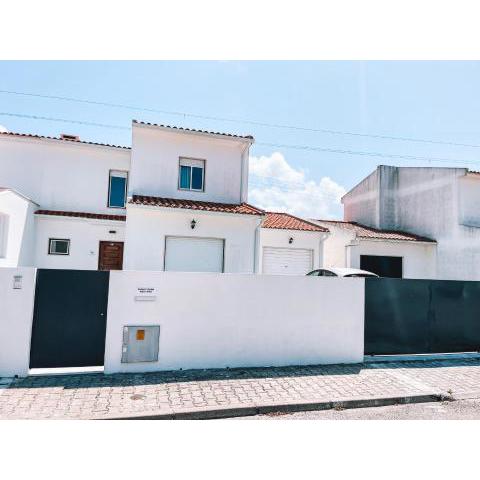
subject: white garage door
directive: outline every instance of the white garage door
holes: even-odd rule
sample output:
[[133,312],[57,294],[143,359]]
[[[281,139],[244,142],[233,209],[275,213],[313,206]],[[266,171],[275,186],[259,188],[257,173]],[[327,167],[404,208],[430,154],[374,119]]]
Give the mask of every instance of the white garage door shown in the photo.
[[263,252],[263,274],[291,274],[304,275],[313,269],[313,254],[312,250],[306,249],[294,249],[284,248],[264,247]]
[[223,272],[224,242],[222,239],[196,238],[189,237],[166,237],[165,270],[170,271],[201,272]]

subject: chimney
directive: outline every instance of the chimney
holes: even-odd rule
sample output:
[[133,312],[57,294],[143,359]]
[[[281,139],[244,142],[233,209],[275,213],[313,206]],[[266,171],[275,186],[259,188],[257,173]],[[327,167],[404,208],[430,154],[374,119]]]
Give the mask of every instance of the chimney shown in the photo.
[[76,141],[80,141],[80,140],[79,136],[75,135],[67,134],[63,133],[59,135],[62,140]]

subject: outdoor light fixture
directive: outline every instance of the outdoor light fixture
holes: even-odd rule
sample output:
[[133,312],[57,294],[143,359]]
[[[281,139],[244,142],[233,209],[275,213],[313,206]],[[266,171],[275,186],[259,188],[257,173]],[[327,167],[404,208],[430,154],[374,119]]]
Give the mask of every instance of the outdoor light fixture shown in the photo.
[[288,242],[290,243],[288,244],[292,244],[294,240],[293,237],[290,237]]
[[192,229],[194,229],[196,225],[196,223],[197,223],[195,219],[192,219],[191,223],[190,224]]

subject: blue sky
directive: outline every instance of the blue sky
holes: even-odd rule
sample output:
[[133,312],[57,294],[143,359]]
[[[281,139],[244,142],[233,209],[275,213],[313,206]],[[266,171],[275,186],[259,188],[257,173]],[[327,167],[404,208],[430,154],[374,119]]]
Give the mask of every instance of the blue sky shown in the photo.
[[[250,120],[258,122],[400,137],[407,137],[480,145],[480,62],[398,62],[321,61],[313,62],[224,62],[12,62],[2,61],[0,65],[0,89],[126,104],[144,108]],[[316,217],[342,217],[339,197],[380,164],[409,165],[465,166],[480,170],[480,147],[466,147],[401,141],[261,126],[175,115],[123,109],[0,93],[0,112],[61,118],[122,126],[127,129],[115,129],[18,118],[0,115],[0,122],[7,130],[55,136],[62,132],[78,134],[82,139],[127,145],[131,142],[129,127],[132,118],[159,123],[253,135],[258,143],[252,147],[250,201],[262,207]],[[383,158],[373,155],[353,155],[260,145],[262,143],[303,146],[449,159],[445,162]]]

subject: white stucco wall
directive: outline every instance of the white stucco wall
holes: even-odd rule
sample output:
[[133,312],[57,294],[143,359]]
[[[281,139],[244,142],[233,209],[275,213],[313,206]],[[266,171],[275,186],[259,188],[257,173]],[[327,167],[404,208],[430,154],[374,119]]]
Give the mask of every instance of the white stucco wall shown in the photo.
[[[480,225],[478,213],[478,203],[480,199],[480,177],[468,175],[466,168],[416,167],[402,167],[380,166],[377,170],[378,183],[372,184],[370,177],[353,189],[343,198],[346,219],[375,226],[379,228],[401,230],[437,240],[436,273],[438,279],[453,280],[480,280]],[[379,210],[378,225],[375,225],[375,217],[373,211],[366,209],[360,214],[363,198],[378,194]]]
[[34,262],[35,228],[34,219],[34,213],[36,205],[22,196],[10,190],[0,191],[0,214],[2,218],[0,245],[0,267],[33,266]]
[[412,242],[402,242],[365,240],[361,239],[356,245],[346,247],[347,257],[347,266],[353,268],[360,268],[360,255],[374,255],[402,257],[403,271],[403,278],[418,279],[436,279],[436,245],[432,244]]
[[[258,263],[259,265],[258,272],[262,272],[263,268],[263,251],[264,247],[290,248],[295,249],[305,249],[312,250],[313,254],[313,269],[319,268],[323,263],[323,249],[324,239],[327,235],[323,232],[315,232],[294,230],[263,228],[260,229],[260,248],[258,254]],[[289,238],[293,238],[293,244],[289,243]]]
[[[363,361],[364,279],[355,279],[250,275],[166,272],[144,272],[125,271],[111,273],[106,340],[105,373],[154,371],[184,368],[222,368],[227,367],[343,363],[354,363]],[[159,358],[157,362],[121,364],[123,327],[129,325],[160,325]],[[156,297],[154,301],[135,301],[137,287],[154,287]]]
[[[79,269],[98,270],[99,241],[124,241],[125,231],[125,222],[119,221],[94,220],[89,219],[35,215],[36,227],[35,264],[38,268]],[[48,255],[49,238],[70,239],[70,255]],[[115,234],[108,233],[114,229]]]
[[130,170],[130,150],[117,148],[88,145],[80,143],[22,137],[14,137],[0,135],[0,187],[13,188],[39,204],[42,209],[65,210],[117,214],[119,209],[107,208],[108,196],[109,170]]
[[473,174],[459,177],[458,179],[459,203],[458,208],[459,224],[461,225],[473,227],[480,227],[480,174]]
[[349,267],[347,260],[347,245],[349,245],[355,240],[355,235],[353,231],[348,229],[335,227],[332,224],[311,220],[329,229],[330,233],[324,241],[324,246],[323,267]]
[[[239,203],[246,200],[246,188],[242,199],[242,180],[248,179],[248,148],[249,144],[246,140],[206,136],[193,133],[189,134],[140,125],[134,123],[132,129],[132,167],[129,185],[129,193],[174,198],[178,198],[225,203]],[[205,160],[205,187],[204,192],[192,192],[178,189],[179,175],[179,157],[185,157]]]
[[[224,273],[254,273],[254,268],[256,244],[256,230],[261,221],[262,217],[254,215],[236,215],[180,209],[147,207],[127,205],[127,221],[125,237],[124,270],[164,270],[165,236],[179,236],[225,239],[224,261]],[[191,219],[196,219],[196,229],[191,229]]]
[[[23,267],[21,268],[0,268],[0,377],[27,376],[29,367],[30,345],[33,312],[36,270],[32,268]],[[14,276],[21,276],[21,289],[14,289]]]
[[377,169],[343,196],[341,200],[344,206],[344,221],[355,221],[373,227],[379,228],[379,176]]

